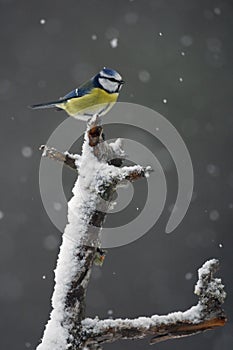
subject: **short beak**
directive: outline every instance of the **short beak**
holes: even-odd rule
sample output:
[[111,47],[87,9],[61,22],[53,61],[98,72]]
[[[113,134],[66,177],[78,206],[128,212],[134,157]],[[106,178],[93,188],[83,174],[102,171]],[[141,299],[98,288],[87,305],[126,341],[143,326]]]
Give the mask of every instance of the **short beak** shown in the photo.
[[126,82],[122,80],[120,82],[121,86],[122,85]]

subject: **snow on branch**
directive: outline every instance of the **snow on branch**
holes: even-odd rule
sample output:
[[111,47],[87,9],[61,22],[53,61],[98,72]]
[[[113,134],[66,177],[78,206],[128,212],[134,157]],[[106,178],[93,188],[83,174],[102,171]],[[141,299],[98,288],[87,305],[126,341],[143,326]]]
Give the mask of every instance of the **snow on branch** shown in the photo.
[[78,171],[78,168],[75,161],[79,159],[79,155],[73,155],[68,152],[63,153],[58,151],[54,148],[51,148],[45,145],[41,145],[39,149],[43,151],[42,156],[43,157],[47,157],[49,158],[63,163],[74,170]]
[[[119,160],[124,156],[120,140],[116,140],[114,143],[108,144],[104,140],[99,118],[93,117],[87,128],[82,149],[82,155],[72,155],[67,152],[63,153],[46,146],[42,146],[43,156],[59,161],[78,171],[78,177],[73,189],[73,196],[68,205],[68,223],[65,229],[55,272],[55,285],[52,300],[52,311],[41,343],[36,349],[41,350],[52,350],[78,349],[82,347],[82,327],[81,322],[85,316],[85,298],[92,267],[98,256],[103,254],[99,248],[99,234],[111,199],[117,185],[125,180],[132,181],[148,175],[150,168],[137,165],[133,166],[120,168]],[[115,160],[116,164],[111,160]]]
[[199,295],[199,300],[198,304],[183,312],[176,312],[163,316],[154,315],[150,317],[141,317],[134,319],[115,319],[99,320],[98,318],[92,319],[88,318],[82,321],[84,346],[94,345],[100,345],[104,343],[113,342],[120,339],[141,339],[148,336],[152,336],[150,343],[153,344],[170,339],[192,335],[224,325],[226,321],[226,317],[221,307],[226,296],[221,280],[213,276],[214,272],[218,269],[219,263],[216,259],[212,259],[204,264],[199,270],[199,279],[195,288],[195,294]]
[[77,179],[72,191],[73,195],[68,204],[68,223],[64,231],[55,273],[55,285],[52,300],[52,311],[41,342],[36,350],[77,350],[85,348],[96,349],[103,343],[116,341],[118,339],[134,339],[143,338],[149,335],[153,337],[151,343],[173,338],[195,334],[202,331],[224,325],[226,319],[221,307],[225,297],[225,293],[220,279],[213,278],[213,274],[218,266],[218,260],[212,260],[206,263],[199,271],[199,279],[195,291],[199,298],[198,304],[187,311],[173,313],[166,316],[141,317],[133,320],[123,320],[119,319],[113,320],[85,319],[85,306],[86,292],[92,269],[94,263],[102,262],[105,253],[100,248],[100,231],[106,216],[109,205],[118,184],[128,181],[132,181],[149,176],[151,168],[138,165],[130,166],[121,166],[125,155],[119,139],[110,144],[104,141],[103,129],[99,118],[94,116],[89,123],[84,138],[81,155],[73,155],[67,152],[63,153],[47,146],[42,146],[43,156],[63,163],[72,169],[77,171]]

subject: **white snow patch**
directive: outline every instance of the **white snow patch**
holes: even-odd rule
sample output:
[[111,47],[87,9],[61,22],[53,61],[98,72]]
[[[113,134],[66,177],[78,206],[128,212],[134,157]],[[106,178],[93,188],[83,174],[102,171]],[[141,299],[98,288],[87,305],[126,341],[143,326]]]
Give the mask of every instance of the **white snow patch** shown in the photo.
[[214,264],[217,264],[217,260],[216,259],[212,259],[205,262],[205,263],[202,267],[198,269],[198,276],[199,278],[195,287],[194,293],[199,296],[203,288],[203,278],[209,274],[211,269]]
[[179,323],[177,322],[189,321],[193,323],[198,323],[200,320],[200,315],[201,307],[199,304],[195,306],[184,312],[179,311],[163,316],[158,315],[154,315],[151,317],[141,317],[134,319],[109,319],[103,320],[86,318],[82,323],[83,326],[86,330],[91,329],[94,334],[100,333],[103,329],[110,328],[116,328],[123,327],[127,329],[134,328],[149,328],[154,326],[158,326],[162,324]]

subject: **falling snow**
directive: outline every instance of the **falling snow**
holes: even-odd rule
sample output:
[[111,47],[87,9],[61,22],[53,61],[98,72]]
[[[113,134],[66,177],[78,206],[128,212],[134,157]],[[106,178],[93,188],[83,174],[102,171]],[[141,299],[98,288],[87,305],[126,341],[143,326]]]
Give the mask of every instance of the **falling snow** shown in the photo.
[[110,319],[113,318],[113,310],[109,309],[111,310],[108,310],[107,315],[108,313],[108,316]]
[[118,38],[113,38],[110,42],[110,44],[112,48],[116,48],[118,45]]
[[218,211],[217,210],[213,210],[209,213],[209,217],[211,221],[216,221],[220,218],[218,217],[220,216]]
[[186,35],[182,36],[180,40],[182,45],[186,47],[188,47],[192,45],[193,41],[192,37],[189,35]]
[[57,202],[54,202],[53,205],[54,210],[56,211],[60,211],[62,208],[62,207],[61,203]]
[[59,245],[59,241],[58,237],[51,234],[49,235],[44,238],[44,246],[47,250],[51,251],[57,249],[58,245]]
[[206,168],[206,169],[209,175],[210,174],[212,176],[217,177],[219,174],[219,169],[216,165],[212,164],[208,164]]
[[32,148],[28,146],[26,146],[22,148],[21,152],[24,157],[27,158],[31,157],[33,153]]
[[185,279],[187,280],[191,280],[193,276],[194,275],[190,272],[187,272],[185,275]]
[[44,25],[46,22],[47,21],[43,18],[41,19],[40,20],[40,24]]
[[220,15],[221,13],[221,9],[219,8],[214,8],[214,12],[216,15]]
[[150,79],[150,73],[148,71],[144,70],[140,71],[139,70],[138,76],[140,81],[144,83],[147,83]]

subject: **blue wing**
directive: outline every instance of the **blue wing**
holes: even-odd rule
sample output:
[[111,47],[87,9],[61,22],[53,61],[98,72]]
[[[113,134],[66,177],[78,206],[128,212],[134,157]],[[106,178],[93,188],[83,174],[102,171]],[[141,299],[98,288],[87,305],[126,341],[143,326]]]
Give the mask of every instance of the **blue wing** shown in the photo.
[[89,93],[93,87],[93,82],[94,81],[90,80],[88,81],[80,86],[80,87],[73,90],[67,94],[62,98],[63,102],[65,100],[68,100],[74,98],[81,97]]
[[79,89],[77,89],[79,88],[75,89],[70,92],[63,97],[62,100],[66,100],[80,96],[78,94],[79,90],[78,92]]

